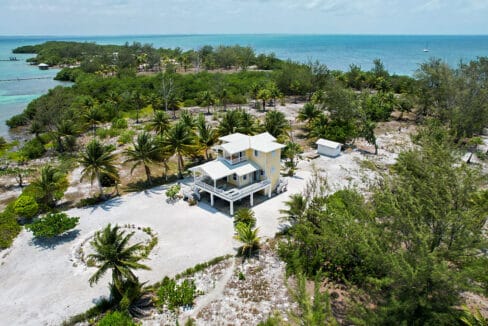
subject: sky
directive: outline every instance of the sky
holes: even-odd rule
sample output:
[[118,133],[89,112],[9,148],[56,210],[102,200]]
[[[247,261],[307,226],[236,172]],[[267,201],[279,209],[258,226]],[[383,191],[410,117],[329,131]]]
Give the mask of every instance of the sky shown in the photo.
[[123,35],[146,34],[233,34],[248,33],[252,34],[271,33],[312,34],[488,34],[488,0],[0,0],[0,35]]

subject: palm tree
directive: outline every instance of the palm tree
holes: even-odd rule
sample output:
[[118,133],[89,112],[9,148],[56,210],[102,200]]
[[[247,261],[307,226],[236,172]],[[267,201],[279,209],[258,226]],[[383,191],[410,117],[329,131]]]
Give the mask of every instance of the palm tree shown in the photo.
[[264,88],[262,89],[260,89],[257,94],[257,99],[259,99],[262,101],[263,107],[263,111],[266,111],[266,101],[270,99],[271,97],[271,93],[268,89]]
[[217,142],[217,135],[216,130],[206,123],[205,118],[202,113],[198,118],[196,128],[197,126],[197,137],[198,145],[204,150],[205,154],[205,159],[208,160],[209,156],[208,150]]
[[109,146],[104,146],[96,139],[94,139],[86,146],[85,151],[81,153],[80,163],[83,167],[81,181],[87,177],[89,178],[92,185],[94,180],[97,180],[100,191],[100,196],[103,196],[103,188],[101,180],[101,175],[106,175],[115,180],[119,178],[117,170],[114,164],[115,156]]
[[329,118],[323,113],[321,113],[318,117],[311,121],[309,136],[309,138],[313,138],[317,139],[320,138],[327,137],[328,128],[329,124]]
[[154,131],[159,135],[163,134],[165,130],[167,130],[170,125],[169,117],[166,112],[158,110],[159,111],[155,111],[153,118],[150,122],[149,124],[150,128]]
[[168,180],[169,161],[173,154],[170,150],[170,149],[165,146],[164,137],[164,135],[158,135],[155,140],[158,149],[155,160],[163,165],[163,175],[166,181]]
[[124,163],[130,162],[134,163],[131,169],[131,174],[135,168],[142,164],[144,168],[146,175],[148,184],[151,185],[152,183],[151,172],[149,166],[151,164],[157,159],[158,151],[159,149],[153,137],[147,132],[144,132],[138,135],[136,142],[133,142],[132,148],[126,150],[125,153],[128,157],[128,158]]
[[215,103],[215,98],[211,91],[205,90],[207,91],[202,91],[199,95],[200,105],[206,106],[207,108],[207,112],[210,116],[210,107],[214,105]]
[[311,102],[307,102],[298,112],[297,120],[303,122],[307,122],[307,128],[309,128],[312,121],[313,120],[319,117],[321,113],[321,110]]
[[286,131],[290,130],[290,125],[284,113],[276,110],[272,110],[267,112],[265,118],[264,126],[265,130],[275,137],[278,137],[282,135],[286,135]]
[[183,159],[183,155],[187,155],[193,153],[195,149],[194,137],[193,134],[186,124],[180,121],[179,121],[170,128],[170,129],[166,131],[162,140],[162,146],[168,150],[173,155],[177,154],[178,168],[178,172],[179,178],[182,178],[182,172],[184,165]]
[[292,224],[294,224],[302,218],[305,211],[308,205],[307,200],[302,194],[293,194],[288,201],[284,202],[285,206],[288,208],[280,210],[280,214],[284,214],[281,219]]
[[49,165],[43,166],[40,171],[40,176],[31,183],[31,186],[34,190],[39,201],[49,207],[55,207],[56,201],[61,198],[68,187],[68,182],[65,174],[62,173],[57,169]]
[[142,269],[149,270],[149,267],[138,262],[143,258],[140,253],[144,246],[140,243],[129,246],[129,242],[133,235],[132,233],[126,235],[124,231],[120,230],[118,225],[113,227],[109,224],[104,229],[95,233],[94,238],[91,244],[95,252],[87,257],[94,260],[97,265],[98,269],[89,279],[90,286],[98,282],[108,270],[112,270],[112,283],[118,289],[120,294],[124,295],[123,285],[126,280],[137,282],[137,277],[134,275],[133,270]]
[[190,129],[193,130],[196,126],[196,120],[192,114],[189,110],[182,110],[179,120]]
[[259,130],[259,126],[257,122],[255,117],[251,114],[242,110],[240,113],[239,125],[237,129],[238,132],[248,135],[252,135],[256,134]]
[[236,228],[237,234],[234,238],[244,244],[238,249],[238,254],[246,257],[250,257],[260,249],[260,237],[257,235],[259,228],[254,229],[249,225],[242,223],[238,223],[235,228]]
[[283,150],[283,155],[287,160],[285,164],[289,169],[289,175],[293,176],[297,163],[295,160],[298,154],[302,153],[303,151],[300,145],[299,144],[292,141],[288,141],[285,145],[286,145],[284,149]]
[[235,133],[241,125],[241,114],[239,110],[233,110],[225,113],[220,122],[218,128],[218,132],[220,136],[224,136],[230,134]]
[[94,106],[89,107],[87,111],[83,114],[83,116],[87,123],[90,125],[92,129],[93,135],[95,135],[96,130],[96,126],[101,120],[101,114],[98,105],[94,105]]

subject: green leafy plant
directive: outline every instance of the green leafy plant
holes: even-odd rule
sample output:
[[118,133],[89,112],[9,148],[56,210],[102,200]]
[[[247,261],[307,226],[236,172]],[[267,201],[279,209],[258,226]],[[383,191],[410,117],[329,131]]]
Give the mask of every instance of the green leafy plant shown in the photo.
[[174,184],[176,185],[172,185],[166,192],[166,196],[170,199],[173,200],[177,199],[179,193],[181,189],[181,186],[178,184]]
[[197,290],[193,280],[184,280],[181,284],[177,284],[176,280],[165,277],[162,282],[157,292],[157,305],[161,307],[166,306],[171,310],[174,311],[179,307],[192,306],[195,298],[197,294]]
[[46,215],[46,216],[36,220],[31,224],[27,225],[26,228],[33,232],[35,237],[50,238],[57,236],[73,228],[77,225],[79,221],[79,217],[70,217],[64,213],[50,213]]
[[39,207],[36,201],[32,196],[26,195],[22,195],[15,201],[14,205],[14,209],[16,214],[21,217],[27,218],[31,218],[35,216],[37,214]]
[[241,223],[252,228],[254,228],[256,224],[256,220],[254,211],[253,211],[249,208],[242,208],[238,210],[237,210],[235,214],[234,215],[234,227],[235,227],[240,223]]
[[137,324],[133,322],[132,318],[127,314],[122,312],[117,311],[113,311],[106,314],[97,324],[99,326],[136,326]]

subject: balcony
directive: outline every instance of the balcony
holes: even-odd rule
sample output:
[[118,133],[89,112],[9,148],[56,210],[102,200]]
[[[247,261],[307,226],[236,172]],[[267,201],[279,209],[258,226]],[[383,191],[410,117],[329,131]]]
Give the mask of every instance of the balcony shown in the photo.
[[260,190],[266,189],[270,186],[271,182],[270,180],[265,180],[256,182],[249,185],[241,188],[237,188],[227,183],[220,183],[216,187],[204,181],[204,179],[195,179],[195,186],[201,189],[217,196],[228,201],[233,201],[238,200]]
[[235,155],[236,156],[228,157],[221,157],[230,164],[233,165],[243,162],[247,161],[248,159],[246,155],[239,156]]

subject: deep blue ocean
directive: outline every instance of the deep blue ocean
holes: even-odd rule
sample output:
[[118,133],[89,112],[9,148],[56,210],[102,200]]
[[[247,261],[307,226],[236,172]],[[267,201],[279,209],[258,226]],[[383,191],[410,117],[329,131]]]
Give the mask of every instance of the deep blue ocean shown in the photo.
[[[158,47],[172,48],[179,47],[184,50],[197,49],[205,45],[232,45],[236,44],[253,47],[256,53],[274,53],[280,58],[303,62],[318,60],[332,69],[347,70],[352,63],[361,66],[363,70],[370,70],[374,58],[380,58],[390,73],[412,75],[421,63],[432,57],[440,58],[455,67],[460,61],[468,61],[480,56],[488,56],[488,36],[447,36],[347,35],[266,35],[163,35],[131,36],[0,36],[0,59],[9,59],[12,49],[22,45],[35,44],[51,40],[62,40],[95,42],[101,44],[120,44],[136,42],[148,43]],[[59,84],[51,79],[40,79],[25,81],[0,81],[0,136],[8,136],[8,130],[4,122],[9,117],[22,111],[29,102]],[[21,61],[14,62],[0,61],[0,80],[35,77],[54,77],[56,70],[41,71],[24,62],[31,55],[16,55]],[[430,52],[423,52],[426,47]]]

